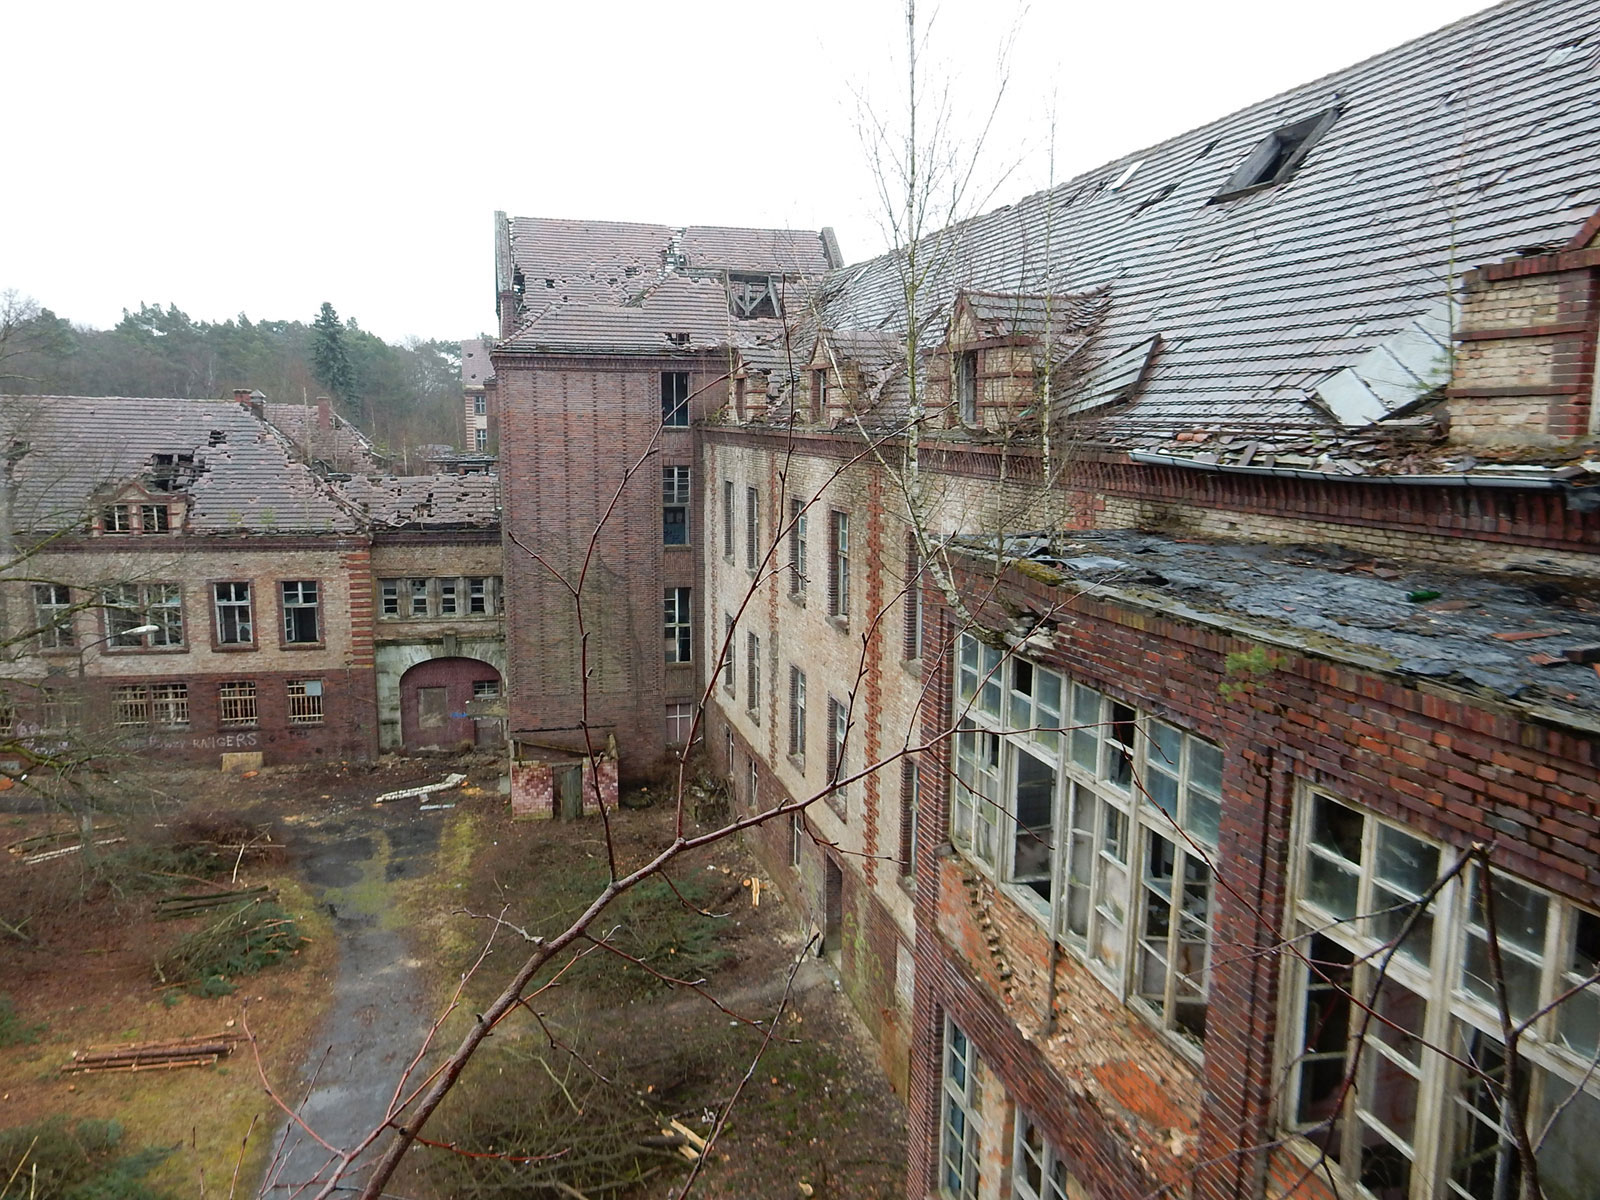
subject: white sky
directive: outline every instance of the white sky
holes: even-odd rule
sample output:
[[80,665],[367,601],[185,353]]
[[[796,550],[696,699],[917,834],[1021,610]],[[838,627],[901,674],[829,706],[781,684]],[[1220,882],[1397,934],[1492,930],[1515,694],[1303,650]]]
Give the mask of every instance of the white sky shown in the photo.
[[[850,262],[884,249],[872,176],[855,130],[858,92],[899,121],[904,13],[902,0],[817,0],[783,5],[736,0],[404,4],[47,3],[13,4],[5,19],[6,185],[0,199],[0,290],[13,287],[77,322],[106,328],[141,301],[176,304],[195,318],[312,318],[323,299],[383,337],[469,337],[493,325],[492,213],[807,228],[832,225]],[[1273,0],[1042,0],[1021,16],[1006,97],[986,161],[1011,168],[988,206],[1009,202],[1048,182],[1050,112],[1055,111],[1055,178],[1066,178],[1488,7],[1487,0],[1343,0],[1332,7]],[[997,43],[1016,18],[1011,0],[923,0],[935,23],[927,61],[941,63],[958,115],[993,102]]]

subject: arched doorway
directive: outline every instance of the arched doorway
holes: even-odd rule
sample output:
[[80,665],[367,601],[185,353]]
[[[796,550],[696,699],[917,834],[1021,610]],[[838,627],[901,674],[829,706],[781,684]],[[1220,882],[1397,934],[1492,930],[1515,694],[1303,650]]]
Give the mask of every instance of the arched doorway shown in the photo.
[[500,711],[501,677],[495,666],[477,659],[458,657],[429,659],[410,668],[400,678],[400,702],[402,741],[406,750],[447,750],[474,747],[495,748],[502,741],[501,721],[491,714]]

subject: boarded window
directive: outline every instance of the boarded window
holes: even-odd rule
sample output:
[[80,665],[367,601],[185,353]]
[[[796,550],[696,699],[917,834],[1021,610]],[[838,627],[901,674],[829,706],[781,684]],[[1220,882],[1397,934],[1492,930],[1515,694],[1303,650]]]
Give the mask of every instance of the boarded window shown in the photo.
[[418,689],[418,724],[423,728],[434,728],[445,725],[448,720],[448,693],[446,687],[424,687]]

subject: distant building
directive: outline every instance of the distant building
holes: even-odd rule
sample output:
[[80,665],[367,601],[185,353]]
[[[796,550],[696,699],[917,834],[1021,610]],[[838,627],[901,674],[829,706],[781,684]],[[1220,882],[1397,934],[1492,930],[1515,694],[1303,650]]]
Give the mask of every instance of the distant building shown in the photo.
[[489,343],[482,340],[468,340],[461,343],[464,438],[461,449],[467,454],[494,455],[498,453],[498,411],[492,364],[489,357]]

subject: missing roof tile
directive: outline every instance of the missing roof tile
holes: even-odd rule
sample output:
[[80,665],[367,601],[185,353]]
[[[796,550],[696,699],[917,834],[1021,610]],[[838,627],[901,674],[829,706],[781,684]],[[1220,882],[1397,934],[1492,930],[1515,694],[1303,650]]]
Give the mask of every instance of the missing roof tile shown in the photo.
[[1292,176],[1311,149],[1337,119],[1342,109],[1336,106],[1275,130],[1262,139],[1229,178],[1210,203],[1226,201],[1280,184]]

